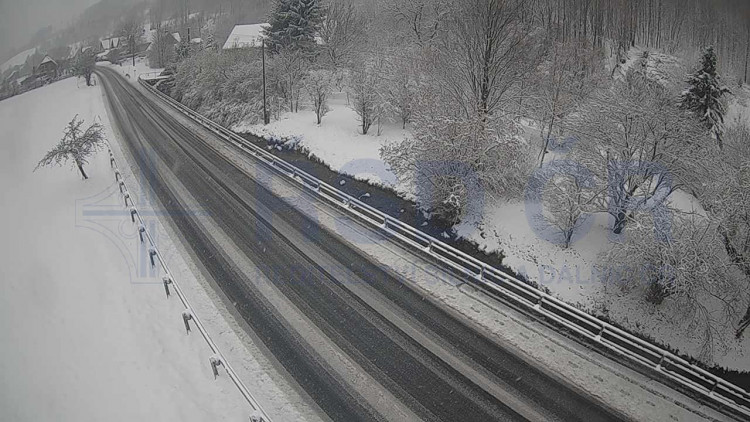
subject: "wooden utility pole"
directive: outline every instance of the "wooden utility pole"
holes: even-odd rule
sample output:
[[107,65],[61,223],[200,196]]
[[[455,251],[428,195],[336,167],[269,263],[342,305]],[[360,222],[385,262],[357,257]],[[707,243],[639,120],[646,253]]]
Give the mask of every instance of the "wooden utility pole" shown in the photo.
[[750,54],[750,25],[748,25],[747,37],[746,42],[746,56],[745,60],[744,77],[744,83],[747,84],[748,80],[748,62]]
[[263,93],[263,116],[265,126],[269,123],[269,118],[267,108],[266,85],[266,77],[265,54],[265,41],[263,38],[262,43],[262,71]]
[[135,35],[131,34],[130,39],[130,47],[132,58],[133,67],[135,67]]

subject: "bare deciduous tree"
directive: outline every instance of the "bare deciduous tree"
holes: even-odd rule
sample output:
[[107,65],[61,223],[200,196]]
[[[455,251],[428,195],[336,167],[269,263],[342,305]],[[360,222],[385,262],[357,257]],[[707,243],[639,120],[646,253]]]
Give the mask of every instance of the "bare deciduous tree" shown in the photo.
[[382,99],[381,92],[382,82],[381,78],[382,72],[380,60],[375,60],[368,63],[361,59],[358,64],[351,70],[349,84],[349,89],[351,93],[351,107],[357,114],[360,122],[362,134],[367,134],[371,126],[380,116],[380,112],[382,109]]
[[458,4],[453,12],[452,29],[445,33],[442,49],[447,82],[453,91],[456,102],[462,106],[466,113],[488,116],[496,112],[509,89],[536,66],[541,57],[541,50],[534,29],[523,24],[520,18],[524,3],[519,0],[470,0]]
[[105,143],[104,128],[98,123],[94,123],[85,130],[83,130],[84,121],[75,116],[68,124],[64,132],[64,136],[60,142],[42,158],[35,168],[35,172],[38,168],[56,165],[61,165],[66,163],[72,161],[79,171],[84,180],[89,178],[82,167],[87,163],[91,156],[104,147]]
[[331,71],[325,70],[313,70],[308,73],[303,82],[316,115],[318,125],[320,125],[323,117],[329,112],[328,102],[328,97],[330,93],[333,79]]
[[580,139],[573,152],[576,160],[589,168],[595,174],[602,193],[597,201],[600,205],[600,210],[609,212],[614,219],[613,233],[619,234],[624,230],[627,220],[637,209],[653,208],[663,203],[680,185],[682,177],[690,163],[696,160],[705,149],[706,139],[705,132],[698,128],[693,120],[677,106],[676,95],[657,82],[650,79],[641,71],[630,70],[622,81],[616,81],[612,88],[602,90],[576,112],[575,118],[569,119],[569,130]]
[[326,55],[326,59],[334,69],[338,69],[349,64],[357,52],[361,50],[366,40],[364,29],[365,22],[359,17],[353,4],[344,0],[331,0],[325,8],[325,17],[322,21],[319,31],[319,35],[323,43],[322,48]]

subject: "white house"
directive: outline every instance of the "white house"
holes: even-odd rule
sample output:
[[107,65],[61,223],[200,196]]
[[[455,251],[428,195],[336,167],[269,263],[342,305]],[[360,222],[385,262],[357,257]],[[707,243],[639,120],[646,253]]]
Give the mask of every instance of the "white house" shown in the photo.
[[262,30],[269,25],[266,22],[261,24],[241,25],[236,25],[233,29],[223,47],[224,50],[239,48],[246,48],[261,47],[262,41],[264,37]]

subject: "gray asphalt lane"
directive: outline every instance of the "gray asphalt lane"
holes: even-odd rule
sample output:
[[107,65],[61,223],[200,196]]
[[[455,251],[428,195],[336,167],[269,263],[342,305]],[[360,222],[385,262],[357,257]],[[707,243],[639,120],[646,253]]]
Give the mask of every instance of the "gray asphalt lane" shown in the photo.
[[[148,162],[151,153],[157,155],[236,243],[244,256],[256,266],[334,342],[378,381],[424,420],[524,420],[521,416],[414,340],[346,288],[346,284],[366,282],[445,343],[451,345],[474,365],[491,374],[511,392],[539,410],[548,420],[616,420],[615,416],[588,398],[580,395],[517,358],[464,323],[447,314],[326,231],[321,229],[309,230],[316,224],[292,208],[207,146],[199,135],[183,126],[156,104],[111,70],[98,70],[114,112],[113,119],[120,129],[131,155],[139,164]],[[312,352],[299,347],[299,333],[291,332],[264,299],[236,268],[237,264],[222,254],[209,233],[198,230],[173,189],[161,179],[152,166],[142,164],[140,169],[161,202],[168,205],[167,213],[216,282],[230,299],[238,304],[238,311],[289,373],[333,420],[379,420],[381,416],[349,390],[346,380],[333,378]],[[273,226],[281,220],[307,241],[294,245]],[[310,258],[305,249],[313,245],[332,259],[330,265]],[[331,268],[337,264],[349,268],[356,279],[339,279]]]

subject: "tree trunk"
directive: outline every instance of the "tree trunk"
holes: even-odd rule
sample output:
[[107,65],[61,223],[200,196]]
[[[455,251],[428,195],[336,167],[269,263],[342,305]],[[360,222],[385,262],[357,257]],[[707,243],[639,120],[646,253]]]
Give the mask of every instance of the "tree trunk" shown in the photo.
[[736,338],[739,339],[743,334],[743,333],[748,326],[750,326],[750,306],[748,306],[748,308],[744,316],[740,322],[738,329],[736,332]]
[[81,163],[77,163],[77,166],[81,174],[85,181],[86,179],[87,181],[88,177],[83,168],[83,166]]
[[626,224],[626,214],[625,210],[622,210],[618,212],[619,213],[615,216],[615,220],[613,228],[613,233],[615,234],[620,235],[624,229]]

